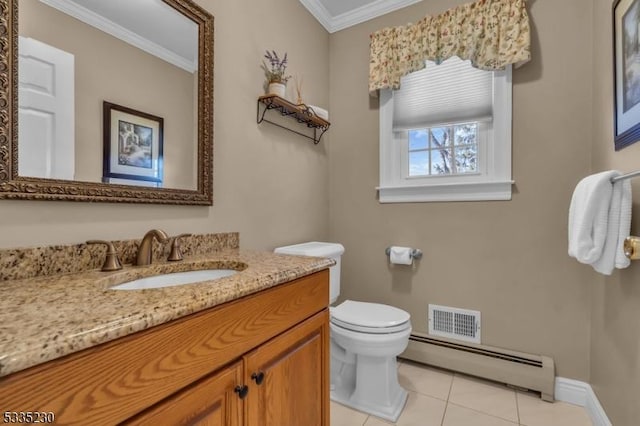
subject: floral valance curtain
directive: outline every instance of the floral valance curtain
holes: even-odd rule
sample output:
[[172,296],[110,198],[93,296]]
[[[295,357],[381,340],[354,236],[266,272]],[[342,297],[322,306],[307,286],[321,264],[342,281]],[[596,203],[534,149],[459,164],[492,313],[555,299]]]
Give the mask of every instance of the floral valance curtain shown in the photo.
[[510,64],[520,65],[530,60],[530,29],[525,0],[480,0],[453,8],[437,16],[427,16],[414,24],[383,29],[371,34],[369,90],[372,95],[376,95],[378,89],[390,88],[399,89],[401,76],[424,68],[426,59],[439,63],[453,56],[470,61],[477,68],[487,70],[501,69]]

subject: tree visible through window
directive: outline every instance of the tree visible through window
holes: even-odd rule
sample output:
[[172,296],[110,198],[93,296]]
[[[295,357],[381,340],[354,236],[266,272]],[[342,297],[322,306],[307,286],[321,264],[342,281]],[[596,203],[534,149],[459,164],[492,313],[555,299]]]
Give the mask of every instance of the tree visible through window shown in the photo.
[[409,176],[454,175],[473,173],[478,172],[478,122],[473,122],[442,126],[436,126],[422,129],[410,130],[408,134]]

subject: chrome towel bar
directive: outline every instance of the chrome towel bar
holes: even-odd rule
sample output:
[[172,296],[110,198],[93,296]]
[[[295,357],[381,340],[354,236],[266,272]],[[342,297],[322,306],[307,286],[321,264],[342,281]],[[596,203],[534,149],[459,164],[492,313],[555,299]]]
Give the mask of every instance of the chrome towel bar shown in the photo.
[[613,183],[617,181],[629,179],[634,178],[640,176],[640,170],[636,171],[625,174],[615,177],[611,178],[611,182]]

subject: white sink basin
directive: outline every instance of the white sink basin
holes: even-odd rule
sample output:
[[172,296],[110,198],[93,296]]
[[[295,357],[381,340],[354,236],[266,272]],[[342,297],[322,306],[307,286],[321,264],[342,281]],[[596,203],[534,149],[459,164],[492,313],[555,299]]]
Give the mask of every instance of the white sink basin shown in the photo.
[[152,289],[189,284],[217,279],[230,276],[240,272],[232,269],[210,269],[204,270],[181,272],[152,276],[131,281],[111,287],[114,290],[133,290]]

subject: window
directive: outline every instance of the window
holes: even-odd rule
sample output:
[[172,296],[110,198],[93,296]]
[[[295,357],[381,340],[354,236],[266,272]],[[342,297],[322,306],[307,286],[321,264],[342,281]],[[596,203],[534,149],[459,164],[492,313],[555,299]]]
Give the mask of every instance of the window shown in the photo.
[[418,177],[440,175],[458,175],[478,172],[478,132],[479,122],[470,122],[419,129],[407,130],[408,144],[408,177]]
[[473,68],[470,63],[454,57],[439,65],[427,61],[427,68],[403,77],[401,88],[395,91],[382,90],[380,97],[380,203],[407,202],[485,200],[511,200],[511,68],[498,72],[483,71]]

